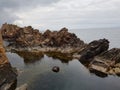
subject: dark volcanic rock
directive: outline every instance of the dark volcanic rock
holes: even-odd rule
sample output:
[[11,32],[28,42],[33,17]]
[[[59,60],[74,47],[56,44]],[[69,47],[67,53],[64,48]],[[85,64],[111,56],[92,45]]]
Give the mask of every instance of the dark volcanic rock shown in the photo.
[[13,46],[18,47],[30,47],[39,46],[44,47],[42,46],[53,47],[69,47],[67,46],[74,47],[81,47],[85,45],[83,41],[78,38],[77,37],[74,33],[72,33],[68,32],[68,29],[66,28],[64,28],[59,31],[52,31],[48,30],[42,34],[42,33],[39,32],[39,30],[34,29],[30,26],[22,28],[15,25],[9,24],[3,24],[2,28],[1,29],[2,35],[4,40],[5,40],[13,42],[9,45]]
[[93,59],[91,58],[94,58],[94,56],[98,55],[107,50],[108,50],[109,46],[109,41],[106,39],[99,39],[101,40],[97,40],[90,42],[92,43],[89,43],[87,47],[80,53],[81,55],[80,61],[83,63],[91,63],[89,62]]

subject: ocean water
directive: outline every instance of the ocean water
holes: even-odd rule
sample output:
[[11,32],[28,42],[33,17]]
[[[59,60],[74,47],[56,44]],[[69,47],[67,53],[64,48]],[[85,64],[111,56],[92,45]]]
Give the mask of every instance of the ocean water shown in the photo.
[[105,38],[109,40],[110,42],[110,48],[120,48],[120,28],[95,28],[97,29],[93,28],[95,29],[78,29],[68,30],[73,33],[74,33],[82,40],[87,43],[88,43],[94,40],[97,40]]
[[[120,88],[120,77],[110,75],[106,77],[99,76],[93,73],[89,73],[91,72],[83,65],[77,60],[75,60],[75,59],[66,63],[62,62],[61,60],[52,58],[45,55],[40,59],[36,61],[36,60],[31,63],[32,62],[28,62],[26,63],[24,58],[21,57],[15,53],[6,52],[8,53],[6,53],[12,66],[18,68],[21,72],[18,77],[17,81],[17,85],[19,86],[25,83],[29,84],[28,85],[28,90],[119,90]],[[115,48],[120,48],[119,43],[120,45],[120,38],[119,34],[120,30],[118,29],[83,29],[79,30],[70,30],[70,32],[72,32],[76,33],[76,35],[87,43],[92,42],[90,41],[96,40],[101,38],[105,38],[109,39],[110,43],[110,48],[117,47]],[[52,71],[52,67],[54,67],[55,66],[59,66],[60,68],[60,72],[56,73]]]

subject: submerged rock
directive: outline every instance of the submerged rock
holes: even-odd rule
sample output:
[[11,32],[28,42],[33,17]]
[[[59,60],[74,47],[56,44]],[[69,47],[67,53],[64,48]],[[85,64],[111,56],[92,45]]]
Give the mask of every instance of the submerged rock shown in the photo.
[[60,70],[61,69],[57,66],[54,66],[52,69],[53,72],[59,72]]

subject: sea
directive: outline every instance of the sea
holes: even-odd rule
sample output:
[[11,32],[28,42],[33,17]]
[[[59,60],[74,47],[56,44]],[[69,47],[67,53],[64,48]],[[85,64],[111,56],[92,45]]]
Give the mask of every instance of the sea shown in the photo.
[[[6,52],[8,58],[12,66],[18,69],[19,69],[20,72],[17,78],[17,86],[24,85],[22,84],[27,84],[28,86],[28,90],[120,90],[120,77],[115,75],[109,75],[105,77],[90,72],[85,66],[81,64],[79,60],[74,59],[68,62],[62,62],[62,60],[44,55],[41,59],[33,61],[34,62],[25,61],[25,58],[21,57],[17,54],[16,53]],[[86,43],[89,43],[94,40],[97,40],[105,38],[109,40],[110,42],[110,44],[109,49],[114,48],[120,48],[120,28],[96,28],[92,29],[75,29],[69,30],[69,32],[74,33],[82,40]],[[57,73],[52,71],[52,69],[54,66],[58,66],[60,69],[61,70]]]

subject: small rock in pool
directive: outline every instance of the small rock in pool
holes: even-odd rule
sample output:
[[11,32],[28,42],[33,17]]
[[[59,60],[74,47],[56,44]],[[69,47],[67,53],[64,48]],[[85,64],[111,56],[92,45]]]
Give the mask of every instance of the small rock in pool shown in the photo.
[[59,72],[60,68],[58,66],[54,66],[52,69],[53,72]]

